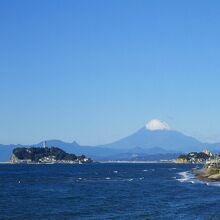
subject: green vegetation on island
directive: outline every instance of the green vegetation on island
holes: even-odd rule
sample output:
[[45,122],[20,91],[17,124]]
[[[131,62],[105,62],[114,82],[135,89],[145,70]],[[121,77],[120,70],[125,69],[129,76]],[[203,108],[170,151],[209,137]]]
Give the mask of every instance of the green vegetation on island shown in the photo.
[[176,162],[179,163],[205,163],[207,160],[212,158],[213,156],[210,152],[206,151],[208,152],[191,152],[187,154],[182,154],[177,158]]
[[12,155],[11,160],[12,163],[91,163],[92,161],[91,159],[86,157],[85,155],[77,156],[75,154],[71,154],[67,153],[61,149],[56,147],[31,147],[29,148],[24,147],[20,148],[15,148]]

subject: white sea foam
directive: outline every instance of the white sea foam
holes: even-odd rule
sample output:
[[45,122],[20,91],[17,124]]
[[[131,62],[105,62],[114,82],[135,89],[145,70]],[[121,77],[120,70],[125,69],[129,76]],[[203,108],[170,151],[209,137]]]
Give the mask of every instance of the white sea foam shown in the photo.
[[118,171],[114,171],[114,173],[118,173]]
[[176,170],[178,168],[169,168],[170,172],[172,170]]
[[206,185],[209,186],[213,186],[220,187],[220,183],[218,182],[207,182]]
[[147,172],[149,170],[146,169],[144,170],[143,171],[143,172]]
[[189,171],[185,171],[183,172],[179,172],[178,175],[181,175],[179,176],[181,177],[176,179],[180,182],[189,182],[195,179],[194,175]]
[[108,180],[112,179],[109,177],[104,178],[107,180]]

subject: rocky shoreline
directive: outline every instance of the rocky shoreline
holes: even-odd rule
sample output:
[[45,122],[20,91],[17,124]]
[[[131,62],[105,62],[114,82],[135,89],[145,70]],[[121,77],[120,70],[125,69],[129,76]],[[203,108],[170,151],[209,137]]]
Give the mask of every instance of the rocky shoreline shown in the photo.
[[220,181],[220,169],[216,168],[204,168],[200,169],[197,169],[193,170],[193,174],[194,173],[196,178],[202,181],[206,181],[211,182]]

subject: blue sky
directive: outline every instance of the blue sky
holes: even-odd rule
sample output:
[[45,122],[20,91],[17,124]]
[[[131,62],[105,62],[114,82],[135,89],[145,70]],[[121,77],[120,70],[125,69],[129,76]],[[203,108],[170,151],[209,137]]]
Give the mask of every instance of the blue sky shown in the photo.
[[220,119],[219,115],[220,103],[219,97],[220,79],[220,28],[220,5],[219,1],[186,0],[182,1],[144,0],[137,1],[121,0],[104,1],[100,0],[61,1],[55,0],[15,1],[1,0],[0,6],[0,143],[34,143],[46,139],[60,139],[71,142],[75,140],[82,144],[96,144],[107,143],[136,131],[152,118],[158,118],[168,123],[170,127],[203,140],[213,141],[220,141]]

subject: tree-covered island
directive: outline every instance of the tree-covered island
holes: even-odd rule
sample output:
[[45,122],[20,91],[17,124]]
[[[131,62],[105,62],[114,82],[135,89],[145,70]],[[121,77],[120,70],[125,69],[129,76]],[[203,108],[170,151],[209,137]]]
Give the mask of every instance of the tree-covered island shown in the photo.
[[77,156],[74,154],[70,154],[59,148],[55,147],[31,147],[29,148],[23,147],[21,148],[15,148],[13,151],[11,158],[11,162],[14,163],[81,163],[91,163],[92,161],[91,159],[86,157],[85,155]]

